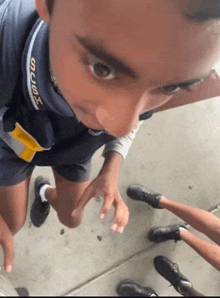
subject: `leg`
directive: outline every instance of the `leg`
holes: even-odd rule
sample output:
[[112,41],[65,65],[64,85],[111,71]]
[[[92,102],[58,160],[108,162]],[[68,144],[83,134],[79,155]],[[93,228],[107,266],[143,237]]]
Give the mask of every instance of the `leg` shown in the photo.
[[220,219],[214,215],[209,212],[205,211],[201,209],[185,205],[181,203],[176,202],[169,200],[165,197],[161,197],[159,205],[160,208],[162,208],[166,209],[170,211],[185,221],[197,230],[203,233],[213,241],[217,244],[220,245]]
[[12,233],[15,234],[21,229],[25,222],[26,218],[28,199],[28,195],[29,185],[31,174],[35,166],[20,159],[14,152],[0,137],[0,213],[8,226]]
[[217,245],[209,243],[203,240],[192,234],[188,231],[185,231],[181,230],[180,233],[181,239],[191,247],[207,261],[214,267],[218,270],[220,270],[220,247]]
[[7,224],[13,235],[14,235],[22,228],[24,224],[26,219],[28,199],[28,193],[30,178],[30,176],[18,184],[1,188],[0,191],[0,206],[1,214]]
[[71,228],[75,228],[80,224],[82,220],[82,216],[75,221],[71,215],[71,214],[84,191],[89,184],[89,181],[83,182],[72,182],[65,179],[58,174],[54,171],[55,182],[56,184],[56,188],[47,188],[45,194],[47,199],[52,206],[57,212],[58,217],[61,223]]

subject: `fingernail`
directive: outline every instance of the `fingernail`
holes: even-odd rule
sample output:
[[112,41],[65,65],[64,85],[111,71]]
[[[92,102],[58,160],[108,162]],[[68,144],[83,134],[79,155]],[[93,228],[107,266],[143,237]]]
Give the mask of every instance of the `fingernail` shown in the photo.
[[115,224],[110,228],[114,231],[116,231],[117,227],[117,224]]
[[119,233],[122,234],[124,230],[124,227],[120,227],[118,230]]
[[77,211],[78,210],[74,210],[71,215],[72,216],[76,215]]
[[12,266],[10,265],[9,264],[6,268],[6,272],[11,272],[12,270]]
[[99,216],[100,219],[103,219],[105,216],[105,214],[101,213]]

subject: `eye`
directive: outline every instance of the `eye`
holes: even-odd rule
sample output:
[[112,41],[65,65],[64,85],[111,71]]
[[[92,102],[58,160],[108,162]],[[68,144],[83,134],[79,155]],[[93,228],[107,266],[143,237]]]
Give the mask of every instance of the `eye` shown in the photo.
[[161,89],[164,91],[162,92],[173,94],[180,90],[181,88],[182,87],[174,86],[169,86],[165,87],[161,87]]
[[91,70],[92,74],[101,79],[106,80],[112,80],[117,78],[117,74],[116,70],[109,66],[101,62],[97,59],[94,58],[90,63],[88,62],[89,69]]
[[199,84],[208,78],[206,77],[207,78],[198,79],[194,81],[194,82],[189,85],[188,83],[183,83],[178,86],[169,86],[161,87],[162,91],[166,93],[172,94],[176,94],[175,93],[180,90],[185,90],[190,92],[194,91],[193,90],[192,86],[193,87]]

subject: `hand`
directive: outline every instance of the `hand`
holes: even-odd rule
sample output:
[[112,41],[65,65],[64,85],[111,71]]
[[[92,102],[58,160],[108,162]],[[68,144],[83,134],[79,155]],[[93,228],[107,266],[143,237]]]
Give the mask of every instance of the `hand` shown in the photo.
[[111,224],[111,229],[121,234],[123,233],[125,227],[127,226],[129,218],[129,210],[127,206],[124,202],[121,196],[117,187],[117,182],[114,176],[107,174],[101,174],[95,178],[85,190],[72,214],[73,217],[76,217],[80,214],[82,214],[84,208],[91,198],[95,197],[99,197],[103,198],[104,202],[99,214],[99,219],[103,219],[110,209],[113,204],[115,209],[114,216],[113,220]]
[[0,245],[2,246],[4,257],[4,267],[6,272],[11,272],[12,268],[12,265],[14,257],[14,250],[13,239],[13,235],[5,222],[1,216],[0,217]]

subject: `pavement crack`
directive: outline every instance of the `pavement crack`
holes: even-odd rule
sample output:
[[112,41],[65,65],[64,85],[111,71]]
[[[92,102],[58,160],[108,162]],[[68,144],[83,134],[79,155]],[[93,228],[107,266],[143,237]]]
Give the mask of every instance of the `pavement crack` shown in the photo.
[[122,265],[134,258],[147,252],[159,244],[160,243],[154,243],[152,244],[151,244],[147,247],[127,257],[122,259],[116,263],[105,270],[89,279],[84,282],[81,283],[77,286],[67,292],[63,295],[61,296],[71,296],[77,292],[88,286],[99,279],[113,272],[119,268]]

